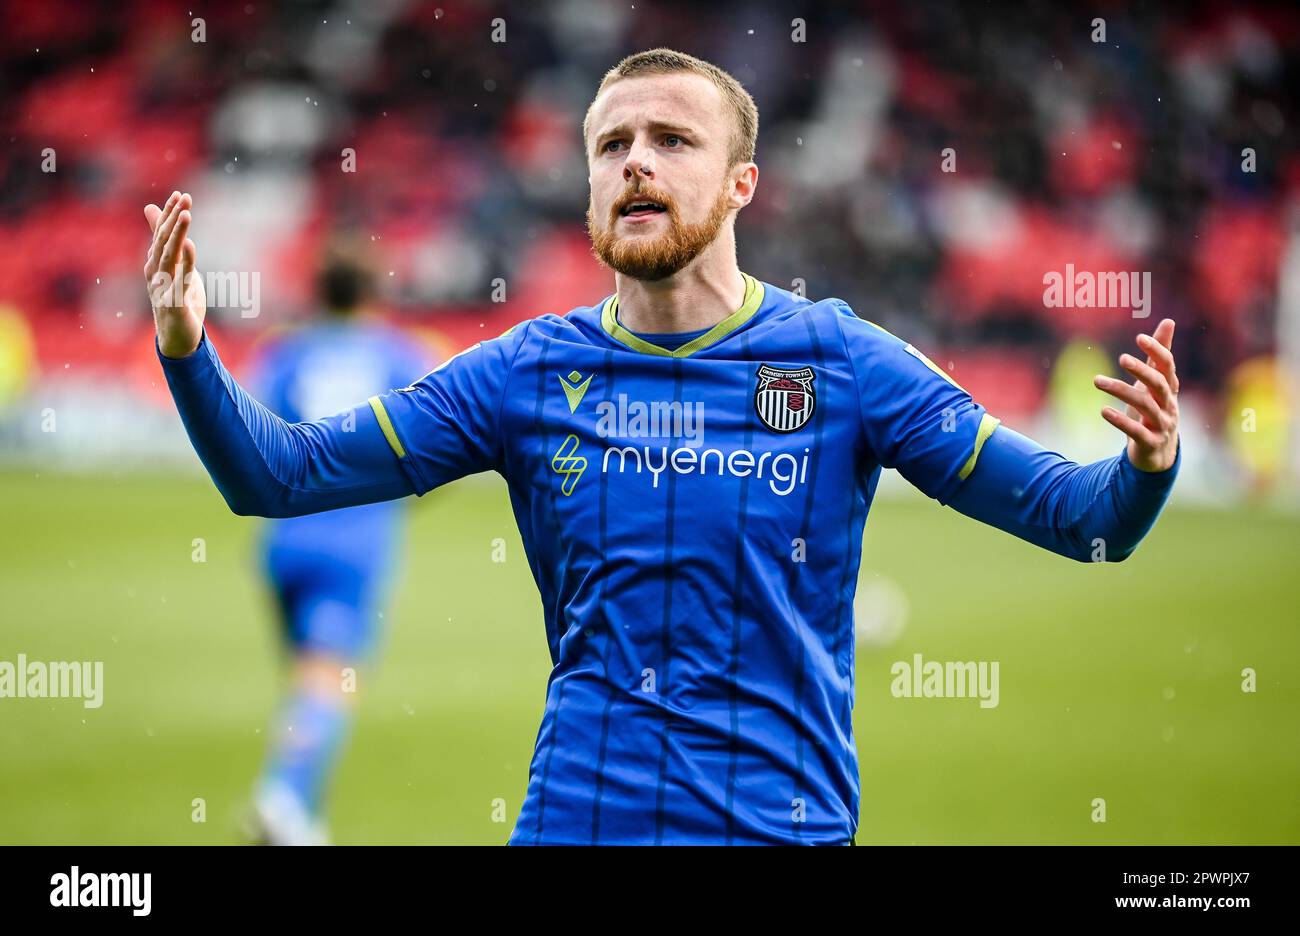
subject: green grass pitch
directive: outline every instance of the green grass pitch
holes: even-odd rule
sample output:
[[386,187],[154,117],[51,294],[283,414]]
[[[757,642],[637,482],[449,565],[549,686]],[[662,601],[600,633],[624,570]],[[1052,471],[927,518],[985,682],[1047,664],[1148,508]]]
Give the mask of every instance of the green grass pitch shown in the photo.
[[[911,605],[905,629],[887,647],[859,648],[854,719],[862,772],[861,843],[1293,843],[1300,841],[1300,521],[1255,511],[1211,512],[1171,507],[1134,557],[1122,564],[1082,565],[1051,555],[919,498],[877,504],[868,522],[862,573],[897,583]],[[65,476],[10,470],[0,474],[0,659],[104,660],[104,703],[92,711],[76,700],[0,699],[0,843],[235,843],[238,816],[260,763],[276,693],[277,644],[268,597],[255,576],[251,545],[257,522],[232,516],[208,482],[194,476]],[[538,600],[500,482],[471,479],[415,503],[386,639],[373,668],[361,672],[358,717],[333,792],[330,819],[338,843],[501,843],[520,808],[549,669]],[[999,660],[1001,704],[982,710],[974,700],[907,700],[890,695],[890,665],[917,652],[929,660]],[[1257,692],[1241,691],[1245,667],[1257,671]],[[193,539],[205,539],[207,562],[191,561]],[[506,562],[492,562],[493,539],[505,540]],[[1096,797],[1106,800],[1106,822],[1091,821]],[[206,803],[206,822],[191,821],[196,797]],[[505,803],[506,823],[492,821],[497,799]]]

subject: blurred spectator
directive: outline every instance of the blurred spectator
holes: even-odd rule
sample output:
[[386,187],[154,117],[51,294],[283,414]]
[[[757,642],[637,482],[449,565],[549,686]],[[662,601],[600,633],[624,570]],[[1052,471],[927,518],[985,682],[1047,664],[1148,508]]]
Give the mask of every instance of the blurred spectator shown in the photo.
[[[56,370],[41,334],[94,330],[104,339],[144,322],[148,305],[119,286],[136,273],[146,241],[139,207],[180,187],[194,192],[201,269],[262,272],[261,316],[214,308],[212,322],[251,333],[310,314],[312,259],[335,230],[366,238],[379,258],[379,298],[396,317],[432,324],[460,345],[530,316],[593,302],[611,289],[612,277],[591,259],[582,225],[587,189],[580,121],[603,72],[631,50],[669,44],[717,62],[751,87],[761,111],[759,196],[740,218],[740,265],[766,280],[848,300],[862,314],[924,346],[987,404],[1027,413],[1042,404],[1056,355],[1079,337],[1115,354],[1165,314],[1177,318],[1181,378],[1193,394],[1219,395],[1243,361],[1278,352],[1279,279],[1300,172],[1296,146],[1300,11],[1261,4],[1079,9],[1043,1],[993,8],[950,2],[774,5],[568,0],[546,5],[409,3],[398,0],[235,5],[147,0],[95,6],[56,0],[3,5],[0,168],[0,300],[32,320],[41,367]],[[1066,268],[1151,274],[1150,322],[1115,308],[1047,308],[1043,276]]]

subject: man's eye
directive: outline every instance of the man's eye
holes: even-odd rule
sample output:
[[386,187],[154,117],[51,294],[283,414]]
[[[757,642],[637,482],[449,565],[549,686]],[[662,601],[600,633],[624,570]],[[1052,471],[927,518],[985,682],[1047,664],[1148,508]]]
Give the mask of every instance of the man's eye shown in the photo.
[[674,146],[674,141],[684,145],[684,140],[678,136],[669,134],[665,139],[665,143],[670,146]]
[[621,141],[612,140],[605,143],[603,149],[606,152],[612,152],[611,147],[621,145]]

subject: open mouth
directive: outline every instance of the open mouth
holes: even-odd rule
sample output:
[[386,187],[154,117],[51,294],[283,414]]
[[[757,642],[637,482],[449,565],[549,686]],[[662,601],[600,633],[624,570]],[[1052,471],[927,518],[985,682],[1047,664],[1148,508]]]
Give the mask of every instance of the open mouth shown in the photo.
[[628,204],[620,211],[620,215],[626,217],[643,217],[663,212],[667,209],[661,204],[654,201],[636,201]]

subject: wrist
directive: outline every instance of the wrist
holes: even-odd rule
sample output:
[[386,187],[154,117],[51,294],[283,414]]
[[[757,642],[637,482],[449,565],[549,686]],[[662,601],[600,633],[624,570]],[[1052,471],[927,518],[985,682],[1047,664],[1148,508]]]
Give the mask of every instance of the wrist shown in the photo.
[[197,351],[202,342],[203,336],[202,329],[197,337],[191,340],[183,339],[173,336],[156,335],[156,344],[159,354],[168,359],[177,360],[189,357]]
[[1176,472],[1181,462],[1181,437],[1177,436],[1175,442],[1175,457],[1169,465],[1161,469],[1149,469],[1141,467],[1134,463],[1129,453],[1129,446],[1127,442],[1121,454],[1121,461],[1128,469],[1140,477],[1154,479],[1162,479],[1172,477]]
[[172,363],[189,362],[198,358],[198,353],[203,347],[206,341],[206,328],[201,328],[197,343],[187,350],[182,346],[176,348],[174,340],[170,345],[165,343],[160,335],[155,334],[155,348],[158,356],[165,366]]

